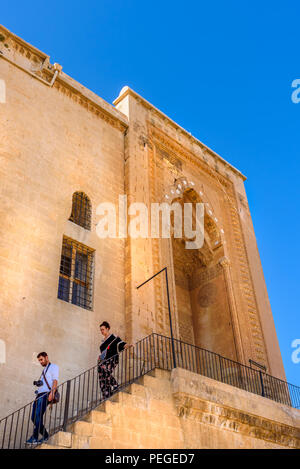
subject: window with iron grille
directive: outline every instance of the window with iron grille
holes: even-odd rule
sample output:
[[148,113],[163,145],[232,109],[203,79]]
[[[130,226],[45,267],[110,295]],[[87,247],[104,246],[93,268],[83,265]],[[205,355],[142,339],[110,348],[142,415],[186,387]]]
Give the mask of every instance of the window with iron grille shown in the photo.
[[86,229],[91,230],[91,204],[90,200],[85,193],[81,192],[74,192],[72,199],[72,211],[69,220],[79,225]]
[[60,267],[58,293],[58,298],[65,301],[90,310],[92,309],[93,279],[94,250],[69,238],[64,236],[63,241]]

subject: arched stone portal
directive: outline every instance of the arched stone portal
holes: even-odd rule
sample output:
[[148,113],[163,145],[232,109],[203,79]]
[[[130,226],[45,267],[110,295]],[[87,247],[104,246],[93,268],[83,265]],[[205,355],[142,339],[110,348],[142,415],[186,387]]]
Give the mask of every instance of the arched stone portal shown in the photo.
[[[224,268],[223,269],[224,247],[220,231],[213,218],[205,207],[204,218],[204,243],[200,249],[186,249],[186,238],[176,238],[172,235],[172,249],[177,309],[178,332],[181,340],[220,354],[233,360],[237,360],[233,323],[231,315]],[[181,195],[172,202],[179,202],[183,207],[183,203],[193,203],[193,214],[195,214],[195,204],[203,201],[193,188],[186,188]]]

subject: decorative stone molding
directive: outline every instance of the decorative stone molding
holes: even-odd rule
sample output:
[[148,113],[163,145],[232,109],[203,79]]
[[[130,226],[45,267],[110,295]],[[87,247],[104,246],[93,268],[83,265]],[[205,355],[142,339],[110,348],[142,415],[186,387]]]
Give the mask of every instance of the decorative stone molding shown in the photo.
[[[182,166],[185,160],[197,165],[199,169],[203,171],[212,178],[216,179],[215,171],[212,170],[205,161],[201,161],[199,157],[195,155],[171,137],[166,134],[161,130],[149,123],[149,137],[157,147],[157,152],[161,154],[168,155],[168,159],[177,162],[177,168],[179,164]],[[218,180],[225,186],[223,187],[228,187],[228,182],[226,178],[219,174],[218,175]],[[184,159],[182,161],[180,164],[180,157]]]
[[194,420],[200,423],[212,425],[220,429],[230,431],[268,441],[274,444],[284,446],[291,448],[300,449],[300,429],[287,425],[282,424],[232,408],[197,398],[180,392],[173,394],[173,397],[178,417],[189,420]]
[[158,118],[158,121],[163,123],[166,127],[172,128],[172,132],[176,137],[176,141],[180,141],[185,139],[189,146],[193,149],[201,149],[203,156],[205,152],[209,157],[214,159],[214,168],[221,166],[239,175],[244,181],[247,178],[238,170],[230,164],[219,155],[204,144],[162,112],[133,90],[126,86],[122,88],[122,89],[119,95],[112,104],[116,105],[129,95],[133,97],[136,101],[148,110],[150,115],[148,125],[154,124],[155,128],[155,119]]
[[222,269],[219,264],[217,264],[211,267],[207,267],[203,270],[198,270],[194,272],[194,275],[192,279],[190,279],[189,284],[189,288],[192,290],[196,288],[206,282],[209,282],[219,277],[219,276],[222,272]]
[[230,260],[225,256],[226,257],[222,257],[219,261],[220,266],[225,267],[229,266],[230,264]]
[[88,111],[100,118],[110,125],[116,128],[122,132],[124,132],[127,127],[124,123],[114,118],[103,109],[99,106],[96,105],[90,100],[84,96],[72,89],[72,87],[63,82],[61,78],[58,78],[54,85],[55,88],[63,94],[71,99],[76,103],[83,107]]

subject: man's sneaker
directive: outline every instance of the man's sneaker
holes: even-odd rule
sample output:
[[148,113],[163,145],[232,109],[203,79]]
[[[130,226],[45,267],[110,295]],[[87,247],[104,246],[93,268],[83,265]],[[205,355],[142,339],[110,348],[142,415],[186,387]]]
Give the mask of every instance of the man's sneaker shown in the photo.
[[45,437],[41,438],[39,441],[38,439],[38,443],[43,443],[48,441],[49,439],[49,437]]
[[34,436],[32,436],[25,442],[28,444],[34,444],[38,443],[38,441],[35,437],[34,439]]

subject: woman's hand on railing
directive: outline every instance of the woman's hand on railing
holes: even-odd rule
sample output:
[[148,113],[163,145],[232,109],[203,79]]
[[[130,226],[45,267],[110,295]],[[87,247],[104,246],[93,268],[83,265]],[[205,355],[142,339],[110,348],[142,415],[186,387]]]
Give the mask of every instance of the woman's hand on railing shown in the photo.
[[124,347],[125,350],[130,348],[134,347],[134,344],[126,344]]

